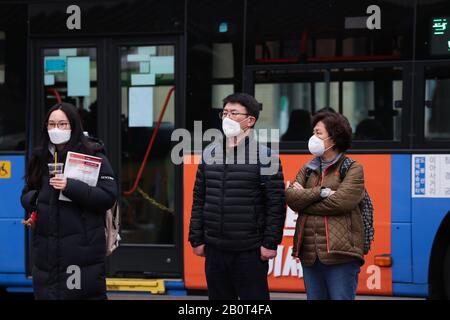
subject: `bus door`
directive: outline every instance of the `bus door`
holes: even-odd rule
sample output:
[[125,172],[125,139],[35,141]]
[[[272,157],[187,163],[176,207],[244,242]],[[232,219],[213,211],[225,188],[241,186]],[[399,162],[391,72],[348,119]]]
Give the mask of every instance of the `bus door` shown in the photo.
[[176,213],[178,200],[177,183],[180,172],[171,162],[170,153],[171,147],[170,138],[180,115],[174,111],[178,104],[178,60],[179,40],[172,38],[157,39],[153,37],[133,40],[128,39],[110,38],[69,39],[45,39],[32,41],[32,69],[34,76],[32,83],[32,98],[29,116],[31,126],[30,135],[30,148],[39,142],[33,138],[40,136],[46,112],[51,106],[60,101],[70,102],[78,109],[84,129],[89,135],[101,139],[105,144],[107,153],[118,179],[120,194],[121,238],[120,245],[108,260],[108,274],[115,277],[181,277],[181,262],[179,245],[178,224],[181,219]]
[[177,38],[149,39],[131,40],[127,38],[112,41],[110,50],[113,54],[113,71],[116,81],[112,84],[111,91],[120,118],[108,128],[115,140],[121,142],[116,154],[119,165],[122,198],[121,205],[121,245],[111,258],[111,274],[116,276],[137,277],[181,277],[182,266],[180,225],[182,218],[179,205],[182,183],[175,181],[181,181],[181,171],[171,162],[171,134],[176,127],[182,126],[180,120],[182,109],[179,101],[181,89],[180,80],[180,46]]

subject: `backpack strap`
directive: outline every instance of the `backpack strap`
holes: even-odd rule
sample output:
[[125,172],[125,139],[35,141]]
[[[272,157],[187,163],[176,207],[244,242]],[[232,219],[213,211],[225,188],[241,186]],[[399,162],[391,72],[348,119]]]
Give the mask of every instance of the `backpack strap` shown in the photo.
[[304,183],[306,186],[306,183],[311,175],[311,174],[313,171],[311,168],[307,167],[305,169],[305,183]]
[[345,158],[341,166],[339,171],[340,175],[341,182],[344,179],[347,173],[350,168],[356,161],[350,158],[346,157]]

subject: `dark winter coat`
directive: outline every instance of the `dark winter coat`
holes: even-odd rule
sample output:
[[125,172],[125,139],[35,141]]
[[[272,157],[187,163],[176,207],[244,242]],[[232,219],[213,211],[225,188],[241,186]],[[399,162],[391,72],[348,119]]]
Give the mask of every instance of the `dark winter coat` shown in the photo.
[[[238,147],[233,148],[234,153],[226,153],[222,143],[209,145],[204,152],[203,162],[198,166],[193,196],[193,203],[189,234],[189,241],[193,247],[203,244],[211,245],[222,250],[235,251],[243,251],[257,248],[261,246],[275,250],[282,239],[284,221],[286,210],[284,195],[284,182],[282,170],[278,157],[273,159],[278,165],[278,169],[268,175],[262,175],[260,169],[267,168],[269,164],[263,165],[261,159],[256,158],[256,152],[250,153],[249,143],[251,139],[247,138],[238,145],[245,148],[245,161],[241,164],[237,164]],[[222,163],[208,164],[208,155],[223,159]],[[260,144],[258,148],[260,153],[270,156],[271,150],[265,146]]]
[[[73,202],[57,200],[60,192],[49,185],[49,175],[47,165],[43,170],[40,187],[38,191],[35,186],[25,186],[21,201],[24,208],[29,212],[37,208],[38,216],[33,233],[33,250],[32,254],[33,264],[32,272],[34,293],[36,299],[106,299],[105,260],[106,245],[105,234],[105,212],[115,203],[117,196],[117,186],[115,176],[108,160],[102,152],[94,155],[103,158],[97,185],[92,187],[83,182],[68,178],[66,188],[62,193]],[[80,273],[80,288],[73,288],[77,281],[73,278],[78,269]],[[83,153],[81,148],[74,151]],[[52,156],[49,151],[49,163]]]

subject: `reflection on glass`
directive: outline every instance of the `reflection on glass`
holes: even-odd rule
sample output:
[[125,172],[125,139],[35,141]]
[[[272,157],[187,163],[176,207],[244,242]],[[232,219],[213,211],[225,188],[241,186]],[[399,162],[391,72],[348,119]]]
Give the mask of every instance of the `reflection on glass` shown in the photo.
[[213,50],[212,55],[213,59],[212,70],[212,77],[215,79],[230,79],[234,77],[234,64],[233,47],[232,43],[213,43],[212,50]]
[[277,1],[265,0],[249,0],[246,7],[247,21],[245,30],[247,59],[247,64],[288,63],[303,63],[323,61],[344,61],[371,60],[375,58],[379,60],[393,60],[412,56],[412,37],[411,28],[413,24],[415,5],[413,1],[401,0],[390,3],[389,10],[383,10],[382,27],[375,32],[366,26],[365,11],[368,5],[363,1],[352,3],[344,1],[317,0],[313,3],[306,1],[281,0]]
[[449,124],[450,114],[450,68],[446,67],[441,67],[437,68],[428,68],[426,72],[425,93],[425,139],[450,139],[450,128]]
[[0,30],[0,151],[21,151],[25,150],[25,119],[26,91],[26,38],[26,34],[14,34],[17,32],[15,24],[4,31]]
[[221,109],[223,104],[222,100],[227,96],[233,93],[235,87],[231,84],[218,84],[212,86],[212,107],[215,108],[219,108]]
[[43,68],[44,70],[43,80],[45,96],[45,105],[48,109],[59,101],[59,100],[70,103],[77,107],[79,113],[81,118],[84,131],[87,131],[90,136],[97,137],[97,73],[96,48],[48,48],[44,50]]
[[159,129],[148,159],[145,164],[142,176],[138,181],[137,188],[132,188],[135,182],[157,122],[163,109],[164,103],[174,85],[174,46],[133,46],[120,48],[121,66],[121,127],[122,143],[121,176],[122,190],[124,194],[121,205],[123,242],[137,244],[174,244],[174,167],[170,158],[170,139],[174,126],[174,93],[170,98]]
[[[0,49],[0,85],[3,85],[5,82],[5,51],[6,51],[4,46],[1,46]],[[5,32],[1,31],[0,32],[0,42],[4,42],[5,40]]]
[[348,69],[312,70],[290,70],[260,71],[256,72],[255,97],[263,103],[263,109],[257,124],[257,128],[279,128],[281,136],[281,141],[307,141],[312,133],[311,122],[312,116],[317,112],[327,108],[343,113],[349,120],[356,140],[391,140],[398,141],[401,137],[401,111],[395,108],[396,102],[402,101],[402,73],[400,69],[385,68],[381,69]]

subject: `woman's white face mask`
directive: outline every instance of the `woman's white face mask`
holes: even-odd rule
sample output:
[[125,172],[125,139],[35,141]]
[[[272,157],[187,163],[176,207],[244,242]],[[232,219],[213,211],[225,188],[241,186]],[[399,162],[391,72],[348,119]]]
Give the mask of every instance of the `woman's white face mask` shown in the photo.
[[325,149],[325,142],[323,142],[327,140],[331,137],[327,137],[327,138],[323,140],[318,137],[314,134],[309,140],[308,144],[308,148],[311,154],[312,154],[318,157],[322,156],[326,151],[333,147],[333,145]]
[[224,133],[227,138],[234,137],[240,134],[242,130],[240,124],[240,123],[248,118],[248,117],[239,122],[233,120],[228,117],[225,117],[222,122],[222,126]]
[[71,130],[63,130],[58,128],[54,128],[49,130],[48,131],[49,137],[51,142],[56,145],[67,143],[70,140],[71,136]]

